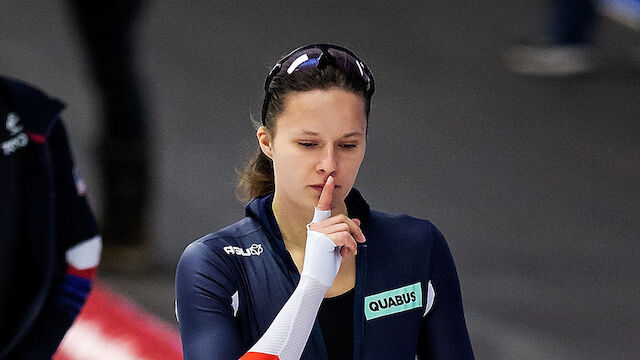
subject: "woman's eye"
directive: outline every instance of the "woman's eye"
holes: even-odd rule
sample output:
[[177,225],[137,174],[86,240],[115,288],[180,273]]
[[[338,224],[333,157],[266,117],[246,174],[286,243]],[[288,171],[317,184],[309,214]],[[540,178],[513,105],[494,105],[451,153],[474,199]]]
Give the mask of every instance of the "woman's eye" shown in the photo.
[[299,145],[306,147],[312,147],[316,145],[315,143],[303,142],[298,142]]
[[351,149],[356,148],[357,145],[355,144],[343,144],[340,146],[347,149]]

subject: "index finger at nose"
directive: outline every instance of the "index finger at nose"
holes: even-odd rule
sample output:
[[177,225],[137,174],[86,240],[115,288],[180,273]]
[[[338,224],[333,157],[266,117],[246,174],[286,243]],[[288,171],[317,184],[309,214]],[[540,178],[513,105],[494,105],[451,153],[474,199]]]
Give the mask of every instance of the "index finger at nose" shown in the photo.
[[316,208],[320,210],[330,210],[332,201],[333,193],[335,185],[333,176],[329,176],[323,187],[320,197],[317,204]]

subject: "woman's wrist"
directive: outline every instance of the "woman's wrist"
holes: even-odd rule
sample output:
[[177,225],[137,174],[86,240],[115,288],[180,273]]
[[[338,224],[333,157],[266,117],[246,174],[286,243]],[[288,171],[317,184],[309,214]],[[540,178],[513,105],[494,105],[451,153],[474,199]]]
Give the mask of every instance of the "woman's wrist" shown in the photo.
[[338,272],[342,258],[338,246],[328,237],[324,234],[316,231],[308,230],[302,274],[313,278],[328,288],[331,286]]

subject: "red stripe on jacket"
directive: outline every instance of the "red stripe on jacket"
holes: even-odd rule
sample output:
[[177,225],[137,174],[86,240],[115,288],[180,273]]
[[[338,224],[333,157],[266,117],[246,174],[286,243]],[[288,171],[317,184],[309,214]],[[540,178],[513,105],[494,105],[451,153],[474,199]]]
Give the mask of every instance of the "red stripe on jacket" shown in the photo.
[[276,355],[267,354],[263,353],[252,352],[248,352],[239,359],[241,360],[279,360],[279,357]]
[[46,137],[43,135],[30,132],[25,132],[29,138],[30,139],[34,142],[36,143],[43,144],[46,142]]
[[82,270],[76,268],[70,265],[67,266],[66,274],[72,275],[83,278],[91,280],[95,278],[97,270],[97,267],[94,267]]

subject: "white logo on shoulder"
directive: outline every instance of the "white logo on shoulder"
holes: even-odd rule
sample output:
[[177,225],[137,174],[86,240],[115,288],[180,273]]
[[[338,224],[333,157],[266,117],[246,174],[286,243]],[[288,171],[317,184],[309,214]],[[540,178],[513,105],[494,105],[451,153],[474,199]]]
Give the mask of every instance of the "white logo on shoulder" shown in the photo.
[[16,113],[10,112],[7,117],[6,126],[7,130],[11,133],[12,136],[16,135],[23,130],[22,126],[18,124],[20,119],[18,115]]
[[20,118],[16,113],[12,112],[8,114],[6,122],[6,128],[9,133],[13,137],[1,143],[1,145],[4,155],[9,155],[18,149],[24,147],[28,144],[28,136],[22,132],[23,126],[19,124]]
[[264,251],[262,245],[263,244],[257,244],[253,243],[249,248],[243,249],[239,247],[231,246],[227,246],[223,248],[226,253],[230,255],[236,255],[248,257],[254,255],[260,255]]

